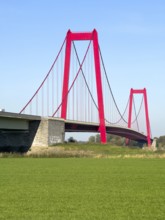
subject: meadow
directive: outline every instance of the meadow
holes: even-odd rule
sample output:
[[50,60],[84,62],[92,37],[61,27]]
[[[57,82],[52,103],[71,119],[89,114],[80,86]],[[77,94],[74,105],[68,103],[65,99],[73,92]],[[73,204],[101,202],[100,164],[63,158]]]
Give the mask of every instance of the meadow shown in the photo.
[[104,219],[123,220],[149,219],[158,220],[164,219],[165,207],[165,160],[156,158],[116,158],[112,159],[100,158],[27,158],[12,158],[0,158],[0,219],[8,220],[30,220],[66,219],[70,220],[79,219],[86,220],[91,219],[100,220]]

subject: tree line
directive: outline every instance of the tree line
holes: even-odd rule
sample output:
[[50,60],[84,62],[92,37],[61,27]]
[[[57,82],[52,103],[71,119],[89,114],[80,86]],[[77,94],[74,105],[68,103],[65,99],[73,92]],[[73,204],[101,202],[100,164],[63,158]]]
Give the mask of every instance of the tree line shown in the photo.
[[[118,136],[117,135],[107,134],[107,143],[111,143],[113,145],[121,146],[125,146],[126,144],[126,138]],[[165,148],[165,136],[160,136],[159,138],[155,138],[157,143],[157,147],[161,148]],[[90,136],[87,142],[92,143],[100,143],[100,134],[98,134]],[[132,146],[137,146],[141,147],[144,145],[135,141],[131,140],[130,139],[129,145]],[[72,137],[71,136],[68,140],[68,142],[77,142],[77,140]]]
[[[116,136],[118,135],[107,134],[107,143],[110,143],[114,145],[121,146],[125,146],[126,142],[126,139],[124,137]],[[160,148],[165,148],[165,135],[163,136],[158,137],[160,138],[155,137],[156,141],[156,146]],[[98,134],[94,136],[90,136],[88,140],[88,142],[92,143],[96,142],[94,143],[99,143],[100,141],[100,134]],[[130,140],[130,141],[129,145],[132,146],[138,146],[142,147],[144,145],[135,141]]]
[[156,138],[157,140],[157,147],[163,148],[161,147],[165,148],[165,135],[163,136],[158,137],[160,138]]
[[[113,145],[121,146],[125,146],[126,144],[126,138],[115,135],[109,134],[107,134],[107,143],[111,143]],[[89,143],[100,143],[100,134],[95,134],[97,135],[90,136],[88,140]],[[135,146],[140,145],[135,141],[130,140],[130,143],[128,143],[132,146]]]

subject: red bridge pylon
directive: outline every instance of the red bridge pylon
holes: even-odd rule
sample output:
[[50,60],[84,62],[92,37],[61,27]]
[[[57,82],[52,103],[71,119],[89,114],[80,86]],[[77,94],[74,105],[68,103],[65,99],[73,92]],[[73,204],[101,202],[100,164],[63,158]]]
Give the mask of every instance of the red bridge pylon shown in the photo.
[[[137,89],[135,90],[131,88],[130,93],[129,111],[128,118],[128,128],[131,128],[132,113],[133,97],[134,94],[142,94],[144,98],[145,113],[146,123],[147,135],[147,139],[148,147],[152,146],[151,145],[151,138],[150,123],[149,119],[148,106],[147,97],[147,93],[145,88],[143,89]],[[127,138],[126,143],[128,143],[128,139]]]
[[71,45],[72,41],[82,41],[86,40],[93,41],[93,51],[94,55],[95,71],[96,78],[97,96],[98,102],[99,118],[99,122],[100,124],[99,129],[101,141],[101,143],[106,143],[106,129],[105,125],[104,108],[103,98],[102,85],[101,73],[100,62],[100,58],[98,40],[98,35],[96,30],[95,29],[91,32],[83,33],[74,33],[69,30],[67,33],[66,40],[65,60],[64,73],[63,86],[62,97],[63,103],[62,101],[61,112],[61,118],[66,119],[68,95],[68,91],[69,75],[70,69],[71,49]]

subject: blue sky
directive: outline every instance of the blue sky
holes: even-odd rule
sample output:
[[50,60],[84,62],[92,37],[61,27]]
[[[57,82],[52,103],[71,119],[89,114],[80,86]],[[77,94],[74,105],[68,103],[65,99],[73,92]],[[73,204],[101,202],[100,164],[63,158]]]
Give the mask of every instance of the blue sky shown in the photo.
[[98,0],[69,1],[65,0],[32,0],[27,1],[17,0],[0,0],[0,86],[1,90],[0,101],[0,107],[12,112],[18,112],[23,106],[33,93],[40,83],[50,67],[62,43],[68,29],[70,29],[75,32],[80,31],[90,31],[96,28],[99,34],[99,41],[112,89],[119,107],[123,107],[121,103],[126,103],[129,95],[130,88],[137,89],[147,87],[149,110],[152,132],[153,136],[165,135],[165,104],[164,100],[165,94],[165,1],[163,0]]

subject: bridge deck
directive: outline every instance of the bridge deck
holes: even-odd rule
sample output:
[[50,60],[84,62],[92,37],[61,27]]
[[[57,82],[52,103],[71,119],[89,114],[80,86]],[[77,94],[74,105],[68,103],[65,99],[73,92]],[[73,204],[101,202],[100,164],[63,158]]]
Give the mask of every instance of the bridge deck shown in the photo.
[[[106,132],[112,134],[117,135],[133,140],[141,142],[147,143],[147,136],[142,133],[136,131],[132,129],[127,128],[118,126],[106,125]],[[66,120],[65,123],[65,131],[68,132],[99,132],[99,124],[95,123],[78,122]],[[152,139],[151,140],[152,142]]]
[[[48,119],[60,121],[64,121],[65,125],[65,132],[99,132],[99,124],[97,123],[82,122],[78,121],[64,120],[60,118],[53,118],[51,117]],[[147,136],[143,134],[132,129],[127,128],[118,126],[106,125],[106,132],[112,134],[117,135],[128,138],[129,139],[141,142],[143,142],[147,143]],[[9,119],[13,119],[19,121],[42,121],[40,120],[44,118],[40,116],[29,115],[16,113],[4,112],[0,112],[0,121],[3,121],[3,125],[5,122],[2,120],[6,119],[7,120],[6,123],[9,124]],[[25,125],[21,128],[23,129],[27,128]],[[12,129],[14,125],[12,123]],[[14,128],[17,129],[17,126]],[[1,127],[0,125],[0,129],[2,129]],[[10,129],[11,129],[10,125],[9,128]],[[17,124],[17,122],[14,123]],[[7,127],[4,128],[7,129]]]

